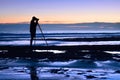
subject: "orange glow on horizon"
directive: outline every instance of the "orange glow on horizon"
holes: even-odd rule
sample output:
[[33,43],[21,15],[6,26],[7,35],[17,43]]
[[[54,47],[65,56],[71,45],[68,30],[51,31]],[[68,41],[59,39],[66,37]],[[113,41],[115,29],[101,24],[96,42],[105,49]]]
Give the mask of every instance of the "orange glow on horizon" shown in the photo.
[[[40,19],[39,22],[39,23],[44,24],[65,24],[80,23],[95,22],[110,22],[115,23],[113,22],[117,23],[115,22],[120,22],[119,20],[120,20],[117,14],[117,17],[116,15],[111,17],[107,16],[99,15],[101,16],[96,15],[92,16],[87,15],[89,16],[83,15],[85,16],[78,16],[80,15],[72,16],[69,15],[67,16],[62,17],[64,16],[58,16],[52,17],[54,16],[47,16],[45,17],[41,16],[43,17],[37,16],[35,17],[38,17]],[[8,17],[2,18],[0,18],[0,23],[30,23],[31,17],[32,16],[28,17],[10,17],[6,18]]]

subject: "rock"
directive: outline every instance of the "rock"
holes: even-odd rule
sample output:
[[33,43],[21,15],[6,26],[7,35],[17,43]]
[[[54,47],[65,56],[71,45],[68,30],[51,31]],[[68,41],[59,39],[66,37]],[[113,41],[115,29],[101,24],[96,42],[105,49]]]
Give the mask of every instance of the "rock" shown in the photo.
[[65,77],[70,77],[70,75],[65,75]]
[[0,70],[8,69],[10,67],[0,67]]
[[50,72],[52,73],[63,74],[64,74],[65,70],[64,72],[64,69],[60,68],[61,69],[51,69]]
[[82,72],[78,72],[80,73],[76,73],[79,75],[85,74]]
[[60,74],[64,74],[64,71],[59,71],[56,73]]
[[67,69],[63,69],[64,72],[65,70],[65,72],[69,70]]
[[107,79],[107,77],[102,77],[99,79]]
[[87,75],[86,78],[89,79],[98,78],[96,77],[91,75]]
[[116,70],[115,73],[120,73],[120,70]]
[[59,69],[51,69],[50,72],[53,73],[58,73]]
[[88,70],[87,72],[92,72],[92,70]]

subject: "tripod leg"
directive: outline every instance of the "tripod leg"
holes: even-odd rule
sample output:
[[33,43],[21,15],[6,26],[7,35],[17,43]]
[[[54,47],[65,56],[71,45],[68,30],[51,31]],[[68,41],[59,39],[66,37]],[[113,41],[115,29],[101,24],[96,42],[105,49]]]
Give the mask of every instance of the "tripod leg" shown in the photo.
[[41,28],[39,24],[38,25],[38,26],[40,30],[44,40],[47,46],[48,46],[47,40],[46,40]]

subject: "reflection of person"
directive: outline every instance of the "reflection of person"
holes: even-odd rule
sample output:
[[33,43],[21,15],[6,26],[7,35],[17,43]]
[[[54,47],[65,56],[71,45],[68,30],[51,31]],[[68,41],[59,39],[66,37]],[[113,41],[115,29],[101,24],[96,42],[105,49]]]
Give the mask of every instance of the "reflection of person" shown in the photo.
[[33,16],[31,21],[30,24],[30,33],[31,35],[30,46],[32,46],[33,39],[35,38],[36,32],[36,27],[38,23],[38,21],[39,19],[34,16]]
[[31,80],[39,80],[38,76],[37,75],[37,71],[35,67],[31,66],[30,69],[30,74]]

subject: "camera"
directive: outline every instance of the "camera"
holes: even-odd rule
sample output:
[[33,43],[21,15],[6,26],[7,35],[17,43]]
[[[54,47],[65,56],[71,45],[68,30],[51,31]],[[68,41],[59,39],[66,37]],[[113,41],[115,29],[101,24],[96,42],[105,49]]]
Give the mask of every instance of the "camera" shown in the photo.
[[34,16],[31,18],[34,20],[38,20],[36,21],[40,20]]

